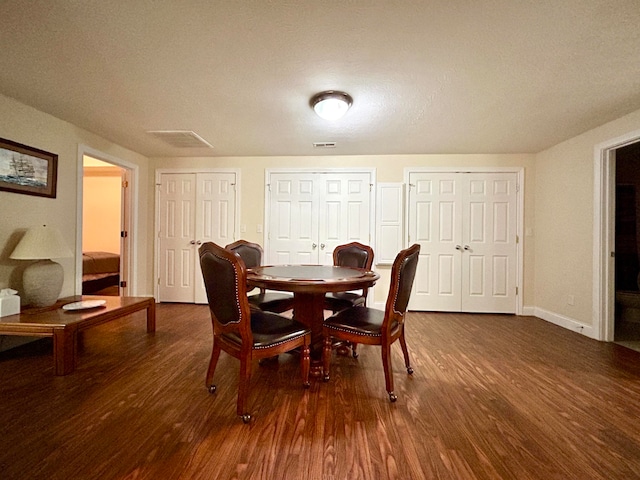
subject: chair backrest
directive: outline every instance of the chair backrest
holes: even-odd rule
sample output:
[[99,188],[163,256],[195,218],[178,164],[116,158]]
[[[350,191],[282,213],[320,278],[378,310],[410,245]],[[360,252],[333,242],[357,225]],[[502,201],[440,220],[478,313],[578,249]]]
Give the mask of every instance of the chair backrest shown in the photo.
[[246,333],[250,332],[250,309],[246,292],[246,268],[239,255],[212,242],[206,242],[199,249],[200,263],[214,328],[218,327],[222,331],[238,331],[244,339]]
[[406,312],[414,280],[416,272],[420,249],[419,244],[415,244],[410,247],[399,252],[396,257],[392,266],[390,290],[387,300],[385,318],[390,319],[394,317],[396,321],[401,321]]
[[369,270],[371,270],[373,264],[374,254],[373,249],[369,246],[356,242],[336,246],[333,252],[333,260],[334,266],[338,266],[362,268]]
[[263,249],[259,244],[246,241],[247,240],[239,240],[226,246],[226,249],[236,252],[243,260],[247,268],[252,268],[260,266],[262,261]]

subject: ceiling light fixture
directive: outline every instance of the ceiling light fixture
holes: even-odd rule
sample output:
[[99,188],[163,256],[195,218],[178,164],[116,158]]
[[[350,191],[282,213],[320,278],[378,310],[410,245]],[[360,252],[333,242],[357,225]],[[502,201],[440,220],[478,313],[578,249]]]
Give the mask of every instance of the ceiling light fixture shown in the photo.
[[327,91],[316,94],[310,99],[310,105],[321,118],[328,120],[336,120],[342,117],[353,103],[352,97],[346,93],[337,91]]

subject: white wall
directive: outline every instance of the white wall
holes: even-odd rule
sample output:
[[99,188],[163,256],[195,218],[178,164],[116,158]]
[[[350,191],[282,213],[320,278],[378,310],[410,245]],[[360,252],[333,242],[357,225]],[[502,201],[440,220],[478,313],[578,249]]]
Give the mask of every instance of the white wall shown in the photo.
[[[139,165],[141,177],[146,180],[148,176],[148,161],[146,157],[116,145],[66,122],[34,109],[0,94],[0,137],[57,154],[58,158],[57,198],[45,198],[0,191],[0,288],[20,284],[20,273],[26,262],[10,260],[9,256],[25,229],[36,224],[49,224],[58,227],[68,245],[74,252],[82,246],[76,246],[77,232],[77,210],[78,145],[83,144],[112,156]],[[152,241],[147,228],[140,228],[136,241],[141,262],[138,268],[139,295],[153,294],[151,283],[152,251],[147,248]],[[61,296],[74,295],[76,275],[82,275],[76,268],[76,260],[72,258],[58,260],[64,269],[65,278]],[[139,220],[142,225],[152,224],[146,216],[146,202],[153,203],[153,194],[148,192],[148,184],[144,180],[140,186],[140,200],[145,207],[141,210]]]
[[[536,155],[535,196],[535,295],[536,315],[569,328],[578,329],[583,325],[583,333],[596,338],[598,333],[593,330],[592,310],[593,306],[593,260],[594,150],[596,145],[640,129],[640,110],[584,133]],[[573,296],[573,305],[569,305],[569,296]]]

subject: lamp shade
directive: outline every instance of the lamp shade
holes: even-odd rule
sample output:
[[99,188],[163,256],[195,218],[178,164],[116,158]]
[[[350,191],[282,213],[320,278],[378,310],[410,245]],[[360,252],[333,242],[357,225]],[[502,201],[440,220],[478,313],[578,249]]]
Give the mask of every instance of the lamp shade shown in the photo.
[[30,260],[72,257],[73,255],[71,251],[66,244],[59,230],[54,227],[43,225],[29,228],[17,245],[10,256],[11,259]]
[[312,97],[310,103],[317,115],[326,120],[336,120],[342,117],[350,107],[353,101],[349,95],[343,92],[333,91],[328,91],[319,93]]

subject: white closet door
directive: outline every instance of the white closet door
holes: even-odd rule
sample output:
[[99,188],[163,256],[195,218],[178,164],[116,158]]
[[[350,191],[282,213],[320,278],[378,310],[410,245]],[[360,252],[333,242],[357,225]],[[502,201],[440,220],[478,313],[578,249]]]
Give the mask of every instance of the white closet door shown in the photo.
[[461,310],[467,312],[514,313],[516,303],[516,208],[516,175],[505,173],[483,174],[465,174],[462,193],[464,207],[463,219],[462,288],[462,301]]
[[409,176],[410,189],[409,198],[409,243],[419,243],[422,247],[412,294],[410,308],[415,310],[514,313],[516,309],[516,273],[517,247],[516,243],[517,205],[516,188],[518,176],[514,173],[476,173],[412,172]]
[[337,245],[353,241],[369,244],[370,238],[371,222],[370,218],[371,206],[370,193],[371,175],[367,172],[320,173],[310,172],[274,172],[269,175],[269,198],[267,204],[269,210],[267,261],[272,264],[324,264],[331,265],[333,250]]
[[163,174],[160,189],[160,218],[159,243],[160,247],[159,276],[159,300],[171,302],[194,302],[195,280],[194,267],[197,254],[195,244],[190,242],[195,241],[195,206],[196,178],[195,174]]
[[160,193],[159,270],[159,300],[168,302],[207,303],[207,299],[199,263],[198,248],[202,243],[210,241],[223,246],[234,241],[236,212],[236,173],[181,173],[161,175]]
[[461,261],[462,225],[460,221],[462,213],[462,201],[460,193],[460,179],[457,173],[417,173],[410,176],[409,236],[411,244],[418,243],[421,248],[411,300],[411,308],[418,310],[449,311],[459,311],[461,298]]

